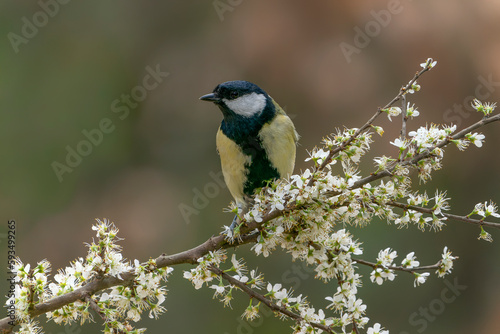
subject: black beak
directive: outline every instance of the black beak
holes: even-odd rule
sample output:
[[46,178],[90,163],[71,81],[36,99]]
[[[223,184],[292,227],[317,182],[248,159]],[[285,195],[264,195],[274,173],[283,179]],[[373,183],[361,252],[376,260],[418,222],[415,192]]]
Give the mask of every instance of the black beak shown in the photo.
[[221,100],[216,94],[212,93],[208,94],[207,94],[200,97],[200,100],[212,102],[216,102],[215,103],[222,101]]

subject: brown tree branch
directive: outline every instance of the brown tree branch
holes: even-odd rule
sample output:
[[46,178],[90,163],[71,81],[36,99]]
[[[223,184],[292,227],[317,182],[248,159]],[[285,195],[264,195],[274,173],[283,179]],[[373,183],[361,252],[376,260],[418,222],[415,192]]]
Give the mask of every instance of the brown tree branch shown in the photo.
[[403,139],[403,141],[406,137],[406,128],[408,119],[407,112],[407,108],[406,95],[403,95],[401,100],[402,104],[402,120],[401,139]]

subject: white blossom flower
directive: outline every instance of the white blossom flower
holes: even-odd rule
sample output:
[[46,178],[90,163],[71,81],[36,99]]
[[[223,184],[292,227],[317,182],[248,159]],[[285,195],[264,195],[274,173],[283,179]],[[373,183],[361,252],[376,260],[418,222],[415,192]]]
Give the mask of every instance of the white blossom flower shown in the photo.
[[237,275],[244,275],[242,274],[246,272],[246,267],[244,264],[243,259],[236,260],[236,254],[233,254],[231,258],[231,262],[233,266],[235,272],[239,274]]
[[421,273],[423,274],[418,273],[414,273],[415,277],[414,286],[415,287],[418,285],[422,284],[426,282],[427,278],[430,274],[428,273]]
[[383,136],[384,132],[384,129],[382,127],[378,126],[376,126],[372,125],[372,128],[376,131],[378,135]]
[[42,328],[40,327],[38,322],[30,319],[30,320],[26,322],[21,322],[20,327],[15,333],[22,334],[42,334],[43,332]]
[[472,213],[468,215],[476,214],[481,216],[485,218],[491,215],[492,216],[498,218],[500,217],[500,214],[497,213],[498,209],[497,206],[494,202],[490,201],[490,204],[487,204],[487,202],[481,203],[476,204],[474,209]]
[[214,289],[215,290],[214,294],[214,298],[215,297],[224,293],[225,291],[225,286],[222,284],[218,284],[220,285],[212,285],[208,288]]
[[405,141],[400,139],[401,138],[397,138],[392,142],[389,143],[397,147],[401,150],[404,150],[406,147],[407,143]]
[[247,283],[249,280],[248,276],[242,275],[243,276],[238,275],[234,275],[233,277],[234,279],[239,281],[243,283]]
[[416,92],[420,91],[421,87],[416,81],[414,81],[411,86],[406,92],[406,93],[413,94]]
[[442,215],[442,210],[449,210],[450,207],[448,203],[449,198],[446,197],[447,195],[446,191],[442,192],[440,192],[437,190],[434,198],[435,204],[433,208],[433,214],[437,216],[438,215]]
[[413,254],[416,252],[411,252],[407,254],[405,258],[402,262],[401,264],[403,267],[411,269],[412,268],[418,267],[420,264],[420,262],[416,260],[416,256]]
[[389,120],[392,121],[391,117],[394,116],[399,116],[402,112],[401,108],[399,107],[391,107],[383,110],[387,113],[387,115]]
[[456,144],[457,148],[461,151],[463,151],[469,147],[470,141],[466,139],[459,139],[455,140],[452,140],[452,142]]
[[246,311],[242,314],[242,318],[244,318],[251,321],[261,316],[259,314],[259,309],[260,301],[259,304],[255,305],[250,304],[245,310]]
[[397,256],[397,252],[395,251],[391,251],[391,248],[386,248],[386,249],[379,251],[379,253],[377,259],[377,264],[382,266],[386,268],[392,265],[394,260]]
[[224,295],[222,301],[225,307],[229,307],[232,308],[231,303],[231,302],[233,299],[232,293],[232,289],[230,289],[228,293]]
[[436,274],[438,274],[438,277],[443,277],[447,274],[451,273],[451,269],[453,268],[453,261],[459,258],[457,256],[453,256],[451,255],[451,251],[448,251],[448,247],[445,246],[443,251],[442,258],[439,264],[439,268],[436,270]]
[[367,331],[367,334],[389,334],[389,332],[388,330],[384,330],[379,323],[375,323],[373,327],[369,327]]
[[485,215],[486,217],[491,215],[497,218],[499,218],[500,216],[497,212],[498,209],[496,204],[491,201],[490,200],[490,204],[487,205],[485,201]]
[[352,296],[348,299],[347,303],[346,308],[348,312],[352,314],[353,318],[357,319],[364,315],[366,309],[366,305],[364,305],[362,299],[357,299],[353,296]]
[[482,112],[485,116],[489,115],[493,112],[496,107],[496,102],[494,103],[484,103],[484,104],[476,98],[471,102],[472,108],[479,112]]
[[411,118],[414,118],[420,115],[419,111],[417,109],[414,105],[414,104],[410,106],[410,104],[408,101],[407,108],[407,116]]
[[420,66],[425,69],[425,68],[432,69],[437,63],[437,61],[435,61],[431,58],[428,58],[425,63],[421,63]]
[[286,289],[284,288],[280,290],[279,290],[274,293],[274,298],[275,298],[280,301],[288,297],[288,293]]
[[466,138],[471,142],[477,147],[482,147],[485,137],[483,134],[477,133],[472,134],[468,133],[467,135],[466,133]]
[[480,234],[478,238],[492,243],[493,239],[490,233],[486,232],[483,227],[484,226],[480,226],[481,230]]
[[251,288],[255,288],[259,289],[263,288],[264,285],[263,276],[261,273],[257,273],[257,271],[255,270],[251,270],[250,275],[250,277],[251,279],[249,283]]
[[268,283],[267,288],[268,294],[266,295],[269,295],[273,297],[275,293],[279,291],[280,290],[282,285],[279,283],[273,285],[270,283]]
[[373,159],[375,163],[378,167],[378,170],[376,171],[381,171],[387,169],[389,163],[390,163],[396,160],[386,156],[381,156],[383,157],[377,157]]
[[376,282],[378,285],[382,285],[384,281],[382,277],[381,272],[384,270],[381,268],[376,268],[376,269],[372,271],[370,275],[370,279],[372,282]]
[[127,313],[127,318],[135,322],[137,322],[141,320],[141,316],[139,310],[136,308],[131,308]]
[[309,161],[312,160],[314,161],[316,166],[318,166],[322,164],[324,160],[328,157],[329,153],[329,151],[325,151],[322,149],[315,149],[311,152],[310,153],[310,157],[306,158],[305,161]]

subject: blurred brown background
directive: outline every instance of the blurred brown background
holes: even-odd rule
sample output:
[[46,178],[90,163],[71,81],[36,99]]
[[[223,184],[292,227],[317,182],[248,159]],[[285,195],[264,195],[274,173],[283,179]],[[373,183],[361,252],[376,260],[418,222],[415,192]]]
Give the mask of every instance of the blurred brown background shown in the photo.
[[[0,165],[1,251],[5,255],[7,219],[17,220],[16,253],[26,262],[34,263],[46,257],[57,269],[65,266],[72,260],[87,253],[84,244],[94,236],[90,228],[94,218],[109,218],[119,226],[125,257],[142,260],[187,249],[220,232],[222,224],[228,225],[233,216],[222,212],[232,198],[213,178],[221,170],[215,148],[215,134],[222,114],[214,107],[197,99],[223,81],[239,79],[253,81],[266,90],[289,112],[301,136],[296,170],[307,168],[306,152],[337,127],[360,127],[378,108],[388,102],[429,56],[439,61],[437,67],[421,79],[422,91],[410,97],[422,115],[408,126],[411,130],[426,123],[451,123],[463,127],[481,118],[469,110],[469,102],[477,93],[487,101],[500,100],[500,2],[491,0],[461,1],[271,1],[122,1],[118,2],[43,0],[36,2],[1,2],[0,7],[0,103],[2,111],[0,124],[2,161]],[[477,240],[478,228],[453,221],[441,232],[420,232],[414,227],[400,230],[377,220],[365,229],[349,228],[364,243],[365,259],[374,261],[377,251],[390,246],[399,252],[398,264],[413,249],[423,265],[437,262],[445,244],[460,258],[447,283],[461,285],[459,290],[450,289],[444,281],[432,275],[427,284],[414,289],[412,276],[400,273],[395,281],[377,287],[369,281],[369,269],[360,268],[366,285],[359,294],[368,305],[367,316],[396,333],[494,333],[500,331],[499,231],[490,231],[496,241],[491,244]],[[290,324],[268,315],[248,324],[239,318],[249,301],[245,295],[236,293],[232,311],[212,298],[212,290],[205,288],[197,292],[181,275],[189,266],[176,266],[165,305],[169,311],[157,321],[143,320],[137,327],[148,327],[148,333],[179,332],[233,333],[288,332]],[[446,150],[445,167],[425,186],[429,194],[448,189],[454,214],[468,214],[477,202],[491,200],[500,202],[498,165],[499,159],[500,123],[482,129],[487,141],[481,150],[474,146],[462,153],[452,146]],[[329,303],[322,298],[333,294],[337,287],[311,279],[311,273],[279,251],[269,258],[255,257],[246,246],[241,251],[251,267],[259,267],[271,282],[282,281],[322,308]],[[363,165],[364,174],[372,171],[371,157],[397,154],[390,142],[399,134],[400,119],[389,122],[385,116],[377,121],[387,132],[378,139]],[[99,320],[81,329],[44,324],[47,333],[84,333],[101,331]],[[87,156],[69,158],[73,166],[57,177],[53,167],[54,161],[66,165],[68,150],[79,150]],[[198,211],[186,218],[179,208],[191,206]],[[346,57],[340,46],[348,44],[358,49]],[[87,147],[85,133],[91,133],[96,144]],[[95,134],[103,119],[107,133]],[[151,71],[169,72],[156,75],[157,86]],[[3,269],[1,291],[5,291]]]

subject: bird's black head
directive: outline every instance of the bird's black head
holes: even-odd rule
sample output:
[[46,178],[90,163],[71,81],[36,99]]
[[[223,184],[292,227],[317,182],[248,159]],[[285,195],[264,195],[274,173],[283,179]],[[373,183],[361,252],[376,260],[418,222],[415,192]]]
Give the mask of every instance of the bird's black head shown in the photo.
[[247,81],[229,81],[217,85],[212,93],[200,97],[201,100],[213,102],[219,107],[223,114],[224,119],[221,125],[222,131],[229,137],[238,142],[249,136],[256,136],[261,127],[275,116],[275,108],[272,100],[266,92],[256,85]]
[[267,93],[255,84],[247,81],[237,80],[239,81],[230,81],[222,83],[216,86],[212,93],[200,97],[201,100],[213,102],[219,106],[223,113],[224,117],[239,116],[250,118],[260,115],[267,105],[268,100],[270,99]]

